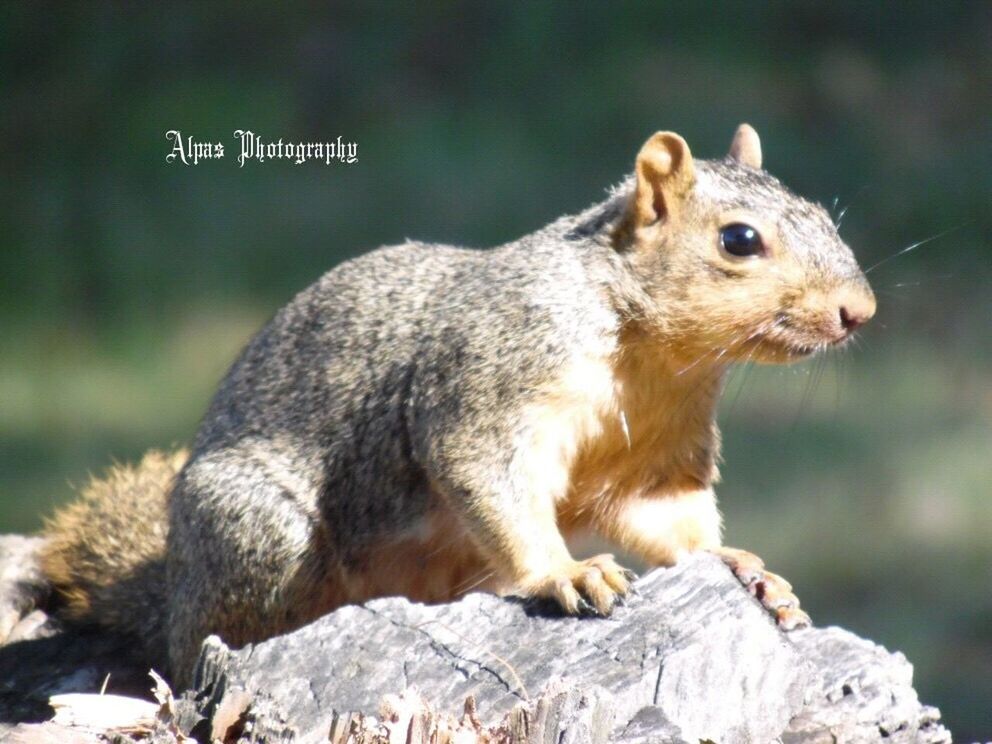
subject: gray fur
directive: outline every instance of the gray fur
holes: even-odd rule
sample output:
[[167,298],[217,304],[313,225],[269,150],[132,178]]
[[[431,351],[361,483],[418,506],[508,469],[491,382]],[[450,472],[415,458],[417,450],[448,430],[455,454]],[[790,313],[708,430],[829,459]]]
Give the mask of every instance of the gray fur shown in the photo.
[[[608,289],[626,283],[622,261],[591,238],[565,240],[576,220],[566,219],[515,243],[487,252],[413,243],[380,249],[338,266],[284,307],[247,347],[223,381],[201,425],[191,457],[172,494],[168,552],[171,642],[174,666],[187,669],[200,640],[212,629],[203,624],[221,612],[275,613],[271,627],[284,626],[285,602],[281,596],[291,566],[322,580],[348,565],[369,542],[404,530],[431,507],[433,482],[452,503],[471,505],[465,494],[487,491],[513,508],[512,480],[507,473],[519,418],[515,415],[539,386],[553,377],[575,348],[611,347],[621,318]],[[313,534],[325,531],[327,552],[313,553]]]
[[[238,641],[256,640],[311,619],[315,611],[304,598],[329,582],[344,581],[368,544],[410,528],[440,499],[456,512],[471,535],[486,540],[475,505],[486,499],[512,512],[527,488],[512,464],[523,437],[521,412],[579,351],[615,352],[622,324],[647,311],[665,282],[666,260],[645,264],[660,276],[644,276],[627,251],[613,244],[614,230],[630,199],[633,183],[629,178],[602,202],[504,246],[483,251],[413,242],[379,249],[338,266],[291,300],[249,344],[223,380],[197,434],[192,454],[171,495],[167,558],[167,624],[173,671],[181,677],[189,671],[201,641],[225,616],[242,629]],[[727,205],[780,211],[782,223],[797,231],[823,233],[831,242],[803,241],[810,268],[835,275],[861,273],[822,209],[792,195],[772,177],[729,161],[696,161],[697,171],[711,182],[705,195],[722,194]]]

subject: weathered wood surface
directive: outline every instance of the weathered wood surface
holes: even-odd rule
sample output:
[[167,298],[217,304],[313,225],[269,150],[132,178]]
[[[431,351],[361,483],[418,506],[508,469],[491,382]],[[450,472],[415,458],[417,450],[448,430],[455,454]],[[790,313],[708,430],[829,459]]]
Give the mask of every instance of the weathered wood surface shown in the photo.
[[[167,721],[151,734],[153,741],[173,741],[179,731],[234,741],[359,741],[700,742],[887,742],[893,744],[950,742],[936,710],[920,704],[912,685],[912,668],[905,658],[838,628],[813,628],[784,635],[718,559],[702,554],[685,559],[675,568],[651,572],[636,583],[639,593],[609,619],[561,618],[551,609],[477,593],[449,605],[425,606],[394,598],[341,609],[293,633],[233,652],[215,638],[205,642],[194,689],[177,698]],[[109,670],[113,693],[152,686],[139,661],[128,656],[127,640],[61,628],[31,604],[44,605],[45,588],[38,584],[26,543],[9,549],[0,537],[0,609],[16,607],[18,635],[0,650],[0,735],[19,741],[52,741],[52,725],[22,725],[48,718],[47,697],[59,693],[98,690]]]
[[[327,730],[335,711],[376,712],[383,695],[412,686],[441,710],[457,711],[470,694],[484,720],[494,721],[541,692],[550,679],[561,679],[566,687],[607,698],[613,718],[611,737],[614,741],[768,742],[780,738],[793,743],[827,741],[941,742],[950,738],[938,723],[936,710],[920,705],[911,684],[912,668],[901,654],[892,654],[839,628],[813,629],[783,634],[717,558],[704,555],[687,558],[674,568],[651,572],[637,583],[639,593],[609,619],[576,619],[541,615],[519,602],[477,593],[451,605],[423,606],[396,599],[376,600],[363,607],[344,608],[295,633],[232,653],[215,638],[206,645],[201,661],[199,688],[201,695],[218,690],[244,690],[254,697],[263,697],[304,735]],[[266,721],[258,719],[255,730],[265,729]]]

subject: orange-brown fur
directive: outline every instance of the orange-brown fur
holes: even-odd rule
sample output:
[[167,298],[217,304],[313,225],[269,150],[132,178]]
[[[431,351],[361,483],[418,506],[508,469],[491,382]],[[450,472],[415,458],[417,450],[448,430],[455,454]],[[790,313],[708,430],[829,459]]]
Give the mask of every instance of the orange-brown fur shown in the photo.
[[[167,495],[174,478],[188,457],[188,452],[182,449],[171,453],[150,450],[137,465],[116,465],[102,478],[91,478],[78,500],[58,510],[45,524],[47,539],[40,553],[41,566],[56,592],[63,616],[73,621],[108,625],[143,636],[148,634],[149,624],[133,625],[135,600],[147,594],[139,588],[145,584],[164,584],[164,559],[167,523]],[[158,607],[148,607],[148,617],[154,617]]]
[[359,564],[348,566],[345,579],[350,603],[359,603],[378,596],[401,595],[420,602],[437,602],[446,601],[473,590],[497,588],[498,582],[492,569],[455,516],[439,504],[431,515],[408,534],[372,544]]

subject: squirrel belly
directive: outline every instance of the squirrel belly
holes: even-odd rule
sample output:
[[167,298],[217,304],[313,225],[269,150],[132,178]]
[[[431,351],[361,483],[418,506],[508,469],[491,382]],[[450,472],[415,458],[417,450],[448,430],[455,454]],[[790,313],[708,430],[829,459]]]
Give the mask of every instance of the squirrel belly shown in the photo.
[[791,362],[845,342],[874,312],[874,297],[856,261],[824,209],[793,194],[761,168],[761,148],[754,130],[743,124],[723,160],[694,160],[683,138],[661,131],[644,143],[631,175],[603,201],[504,246],[485,251],[416,243],[378,249],[336,267],[286,305],[249,343],[222,381],[188,454],[149,454],[136,468],[120,467],[88,486],[79,502],[60,511],[46,528],[45,572],[63,599],[63,617],[135,633],[178,685],[188,683],[202,640],[214,632],[235,647],[294,629],[341,605],[392,594],[435,603],[477,589],[551,598],[567,613],[606,615],[630,587],[631,575],[608,554],[576,561],[565,542],[575,532],[593,531],[651,565],[669,565],[682,550],[711,550],[721,556],[786,628],[806,619],[785,581],[765,571],[754,555],[721,546],[721,524],[714,494],[720,443],[714,413],[728,366],[736,361]]

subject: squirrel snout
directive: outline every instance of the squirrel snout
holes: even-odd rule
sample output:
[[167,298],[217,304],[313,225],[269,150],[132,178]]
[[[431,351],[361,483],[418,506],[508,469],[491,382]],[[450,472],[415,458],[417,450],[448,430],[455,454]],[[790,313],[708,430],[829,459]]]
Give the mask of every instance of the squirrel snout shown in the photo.
[[845,292],[838,299],[839,308],[838,312],[840,328],[844,337],[848,336],[871,319],[875,313],[876,307],[876,302],[873,295],[869,292]]

